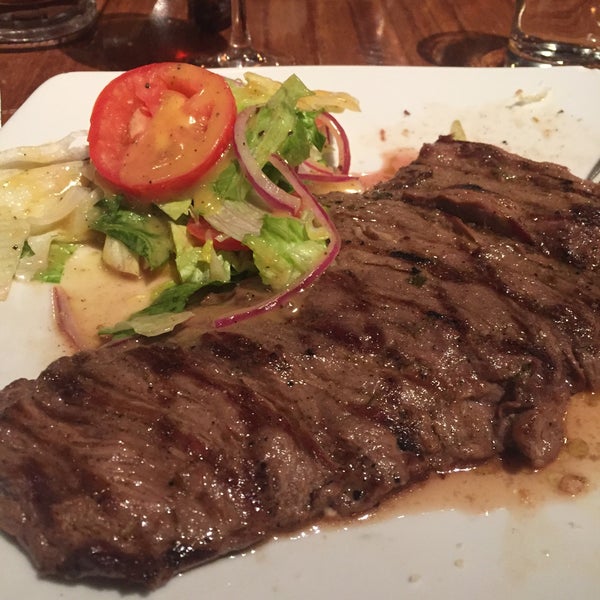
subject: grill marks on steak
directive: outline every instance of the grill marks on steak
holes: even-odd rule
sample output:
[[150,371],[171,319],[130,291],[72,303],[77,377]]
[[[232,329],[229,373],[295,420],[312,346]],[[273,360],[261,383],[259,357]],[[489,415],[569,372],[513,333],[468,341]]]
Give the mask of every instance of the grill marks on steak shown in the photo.
[[424,148],[416,162],[364,196],[332,196],[326,200],[345,243],[335,265],[292,307],[222,331],[203,332],[193,325],[167,340],[123,342],[54,362],[36,381],[17,381],[0,393],[0,527],[17,539],[43,573],[72,578],[97,576],[156,586],[175,573],[317,519],[331,510],[345,516],[361,513],[428,474],[478,462],[507,451],[519,453],[537,467],[553,460],[563,443],[563,417],[570,394],[598,387],[598,312],[599,186],[582,182],[557,166],[533,163],[490,146],[441,140]]
[[[47,399],[39,409],[43,415],[65,413],[59,429],[44,427],[41,416],[7,408],[4,423],[10,440],[31,440],[25,421],[31,419],[41,426],[29,459],[37,465],[36,478],[22,472],[29,494],[11,507],[14,519],[26,502],[27,528],[16,535],[30,535],[33,529],[39,537],[25,540],[38,550],[34,555],[45,572],[109,576],[154,584],[182,568],[255,543],[268,533],[286,530],[332,506],[342,514],[351,514],[367,486],[390,489],[412,478],[395,447],[395,439],[384,430],[342,412],[317,388],[302,406],[294,406],[284,394],[290,383],[281,379],[279,366],[272,372],[274,359],[235,333],[222,336],[206,335],[200,344],[184,351],[175,346],[129,344],[119,350],[120,360],[113,360],[115,350],[104,349],[92,358],[59,360],[46,372],[41,392]],[[379,436],[398,457],[379,467],[375,456],[368,458],[364,445],[376,443],[373,453],[386,457],[375,437]],[[3,478],[7,471],[21,470],[21,464],[3,465],[2,492],[16,484]],[[235,356],[236,371],[222,365],[222,355]],[[85,402],[85,418],[71,427],[81,406]],[[377,481],[383,471],[394,472],[388,483]],[[52,476],[56,479],[51,497],[44,494]],[[106,382],[106,364],[111,361],[111,384]],[[164,363],[177,367],[166,379]],[[54,456],[52,464],[41,466],[49,452]],[[343,471],[349,472],[341,489],[338,479]],[[74,379],[81,383],[74,395],[72,385]],[[54,552],[56,542],[62,544],[61,552]],[[136,400],[143,392],[144,402]]]

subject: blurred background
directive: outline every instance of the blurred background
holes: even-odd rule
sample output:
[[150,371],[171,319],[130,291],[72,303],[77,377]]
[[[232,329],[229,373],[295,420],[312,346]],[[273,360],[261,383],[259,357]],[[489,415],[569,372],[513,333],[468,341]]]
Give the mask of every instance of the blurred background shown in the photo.
[[[386,0],[248,0],[248,21],[254,45],[270,53],[287,57],[296,64],[439,65],[502,65],[514,8],[513,0]],[[98,0],[100,16],[94,29],[81,38],[59,47],[36,51],[0,51],[0,86],[3,96],[2,123],[30,95],[40,82],[60,72],[88,70],[125,70],[145,63],[167,60],[187,60],[213,54],[225,48],[228,35],[227,22],[222,21],[211,27],[202,22],[202,6],[219,0],[193,0],[198,20],[188,18],[188,0]]]

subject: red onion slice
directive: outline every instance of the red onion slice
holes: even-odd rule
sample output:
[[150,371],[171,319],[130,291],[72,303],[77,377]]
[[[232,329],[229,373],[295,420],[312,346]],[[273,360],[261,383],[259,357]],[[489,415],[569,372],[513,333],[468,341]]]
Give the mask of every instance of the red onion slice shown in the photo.
[[[218,318],[214,323],[215,328],[225,327],[259,315],[285,303],[289,298],[305,289],[326,270],[336,257],[341,247],[341,239],[328,214],[300,179],[306,175],[318,177],[326,177],[328,181],[345,181],[351,178],[348,174],[350,166],[350,154],[347,136],[337,121],[328,112],[318,116],[320,123],[326,130],[328,136],[333,137],[339,156],[339,165],[335,171],[330,171],[325,168],[313,168],[313,173],[299,175],[283,158],[275,154],[270,155],[270,162],[290,184],[296,194],[291,194],[282,189],[270,180],[252,155],[248,147],[246,134],[249,120],[256,111],[256,107],[249,107],[238,114],[234,129],[233,147],[244,174],[260,197],[273,209],[297,216],[303,211],[309,212],[319,224],[327,229],[329,236],[329,242],[323,257],[313,268],[290,287],[268,299],[236,313]],[[312,162],[308,162],[305,167],[312,168]]]
[[341,245],[341,240],[336,228],[325,210],[298,177],[297,173],[278,155],[271,155],[270,160],[271,164],[280,171],[297,194],[302,210],[311,212],[317,221],[329,231],[329,243],[323,257],[312,270],[298,280],[295,284],[276,295],[251,307],[227,316],[221,317],[213,323],[216,328],[225,327],[259,315],[285,303],[292,296],[301,292],[314,282],[331,264],[339,252]]
[[54,286],[52,292],[53,309],[56,323],[59,330],[70,343],[73,348],[78,351],[88,347],[85,337],[82,333],[75,319],[71,305],[70,299],[65,290],[59,286]]
[[337,171],[343,174],[348,174],[350,170],[351,159],[350,146],[346,132],[337,120],[329,113],[322,113],[317,118],[317,124],[324,127],[329,137],[333,138],[338,154],[338,160]]
[[322,163],[317,162],[309,158],[304,161],[298,168],[298,172],[302,175],[307,174],[330,174],[333,172],[332,168]]
[[342,183],[346,182],[355,181],[358,179],[358,176],[332,173],[311,173],[299,172],[298,174],[301,180],[306,181],[320,182],[327,183]]
[[263,172],[261,167],[253,157],[248,146],[246,136],[248,121],[256,111],[256,107],[249,107],[238,114],[234,128],[234,134],[233,147],[245,176],[259,195],[272,209],[296,215],[300,207],[300,199],[282,189],[269,179]]
[[305,181],[309,181],[329,183],[341,183],[358,179],[357,176],[339,172],[339,171],[328,166],[314,161],[310,159],[306,159],[297,169],[297,173],[301,180]]
[[257,316],[284,304],[288,299],[297,294],[302,292],[318,278],[331,264],[339,252],[341,245],[340,239],[336,232],[335,237],[330,240],[326,253],[321,261],[317,264],[315,268],[303,277],[291,287],[272,297],[253,306],[233,314],[218,318],[214,323],[215,328],[219,328],[226,327]]

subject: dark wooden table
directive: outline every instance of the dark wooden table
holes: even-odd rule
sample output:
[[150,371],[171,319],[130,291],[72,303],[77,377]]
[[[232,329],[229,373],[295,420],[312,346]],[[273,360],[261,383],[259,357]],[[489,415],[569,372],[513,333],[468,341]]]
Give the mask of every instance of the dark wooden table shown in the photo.
[[[504,48],[513,13],[514,0],[325,0],[248,0],[248,18],[254,45],[279,56],[290,58],[295,64],[444,65],[481,64],[494,66],[502,63]],[[57,48],[21,51],[0,51],[0,89],[2,96],[2,122],[6,121],[33,91],[49,77],[63,72],[87,70],[123,70],[154,61],[181,60],[211,54],[224,47],[228,30],[210,34],[201,33],[187,18],[187,0],[98,0],[101,13],[95,29],[78,40]]]

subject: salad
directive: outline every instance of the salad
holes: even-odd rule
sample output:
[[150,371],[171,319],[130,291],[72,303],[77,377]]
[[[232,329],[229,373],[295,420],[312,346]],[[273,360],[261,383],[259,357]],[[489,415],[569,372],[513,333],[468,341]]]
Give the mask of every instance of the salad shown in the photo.
[[216,319],[214,326],[222,327],[268,310],[308,285],[326,269],[338,253],[340,242],[335,227],[314,195],[315,186],[352,182],[349,145],[344,131],[332,113],[359,109],[357,101],[345,93],[309,90],[296,75],[281,83],[256,74],[246,73],[243,81],[229,80],[195,65],[159,62],[128,71],[112,80],[98,96],[91,115],[89,132],[76,132],[56,143],[0,152],[0,299],[7,298],[12,280],[52,282],[57,303],[69,302],[59,287],[66,262],[84,246],[101,249],[103,264],[124,277],[159,281],[147,306],[123,320],[100,328],[99,336],[156,335],[166,333],[193,316],[190,307],[204,296],[249,277],[259,277],[269,294],[268,299]]

